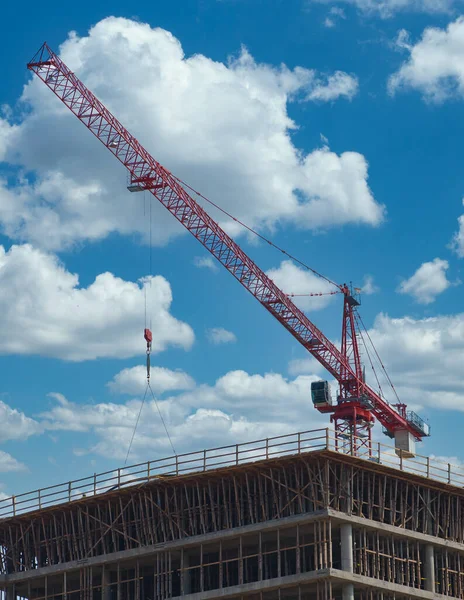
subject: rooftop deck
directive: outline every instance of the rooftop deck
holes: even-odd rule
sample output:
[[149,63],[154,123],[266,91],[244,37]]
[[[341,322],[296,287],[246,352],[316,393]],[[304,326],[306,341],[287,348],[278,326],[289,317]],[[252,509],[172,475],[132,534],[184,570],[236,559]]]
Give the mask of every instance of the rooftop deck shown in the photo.
[[328,428],[324,428],[252,441],[245,443],[198,451],[145,462],[35,490],[0,500],[0,520],[35,511],[69,503],[166,477],[190,475],[227,467],[235,467],[259,461],[323,450],[328,450],[392,468],[443,483],[464,488],[464,468],[419,455],[409,460],[397,455],[393,446],[372,442],[371,453],[366,445],[355,451],[352,441],[337,437],[334,431]]

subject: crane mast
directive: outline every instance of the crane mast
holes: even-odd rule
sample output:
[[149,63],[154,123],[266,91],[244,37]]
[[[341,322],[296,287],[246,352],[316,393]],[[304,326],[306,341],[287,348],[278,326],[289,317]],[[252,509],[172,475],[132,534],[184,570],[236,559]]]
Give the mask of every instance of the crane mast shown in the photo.
[[331,401],[327,382],[321,382],[312,391],[314,405],[321,412],[330,414],[341,439],[347,439],[356,452],[363,446],[371,449],[371,428],[376,418],[382,424],[386,433],[404,445],[405,436],[411,441],[420,440],[429,434],[428,427],[418,416],[403,408],[399,412],[365,383],[359,353],[354,312],[359,303],[346,285],[338,286],[344,297],[344,303],[341,351],[327,338],[274,282],[256,265],[240,247],[207,213],[184,188],[176,177],[153,158],[131,133],[126,129],[45,43],[27,66],[107,148],[130,172],[129,191],[149,191],[298,341],[339,383],[339,394],[336,404]]

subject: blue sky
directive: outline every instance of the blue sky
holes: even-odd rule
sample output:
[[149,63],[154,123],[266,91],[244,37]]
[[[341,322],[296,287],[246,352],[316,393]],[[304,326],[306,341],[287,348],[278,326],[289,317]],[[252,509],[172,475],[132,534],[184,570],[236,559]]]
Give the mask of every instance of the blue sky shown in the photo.
[[[216,268],[198,242],[182,231],[162,207],[152,206],[152,249],[148,243],[150,198],[127,192],[124,170],[24,67],[45,39],[165,166],[236,216],[331,279],[364,287],[362,316],[403,400],[429,419],[434,435],[418,448],[421,453],[463,459],[458,436],[464,424],[462,270],[464,251],[464,180],[461,150],[464,128],[461,117],[464,95],[464,4],[458,0],[385,0],[376,3],[369,0],[191,0],[138,5],[136,14],[119,2],[66,6],[52,2],[44,9],[32,4],[19,19],[16,6],[4,6],[0,32],[7,52],[0,89],[0,326],[1,494],[10,494],[123,464],[144,389],[144,284],[154,333],[153,385],[178,452],[319,427],[327,422],[310,407],[310,382],[324,375],[290,336],[222,267]],[[281,259],[282,255],[248,236],[212,211],[256,262],[289,294],[325,291],[325,284]],[[153,402],[145,404],[129,462],[171,453]],[[299,300],[311,319],[335,342],[340,336],[342,300],[336,296],[317,301]]]

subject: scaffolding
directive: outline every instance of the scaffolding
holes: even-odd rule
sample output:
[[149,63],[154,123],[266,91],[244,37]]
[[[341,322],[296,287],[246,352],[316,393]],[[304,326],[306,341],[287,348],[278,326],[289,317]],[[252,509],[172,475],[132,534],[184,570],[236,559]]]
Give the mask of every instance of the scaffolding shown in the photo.
[[[82,483],[92,484],[91,494],[67,501],[60,496],[65,486],[53,486],[24,496],[35,507],[27,512],[20,509],[24,497],[17,496],[4,505],[16,512],[0,520],[0,587],[6,591],[8,600],[19,598],[38,600],[157,600],[168,598],[222,598],[335,600],[349,596],[358,600],[385,600],[407,598],[464,597],[464,488],[453,483],[462,475],[458,470],[416,457],[413,461],[389,458],[383,447],[376,461],[334,451],[330,431],[318,430],[180,457],[137,465],[129,472],[113,472],[67,484],[71,497]],[[353,596],[346,595],[347,585],[353,587]]]

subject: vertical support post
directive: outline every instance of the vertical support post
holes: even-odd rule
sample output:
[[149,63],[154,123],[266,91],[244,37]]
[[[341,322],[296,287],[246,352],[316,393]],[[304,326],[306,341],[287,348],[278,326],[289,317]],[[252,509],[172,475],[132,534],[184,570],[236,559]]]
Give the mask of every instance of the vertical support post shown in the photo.
[[432,544],[428,544],[425,549],[425,589],[431,592],[435,592],[435,571],[434,552],[434,548]]
[[110,586],[111,582],[110,571],[108,567],[104,565],[102,575],[102,600],[110,600],[110,593],[111,591]]
[[[341,542],[341,562],[342,570],[353,574],[353,535],[351,523],[345,523],[340,526]],[[352,583],[344,583],[342,595],[343,600],[354,600],[354,587]]]

